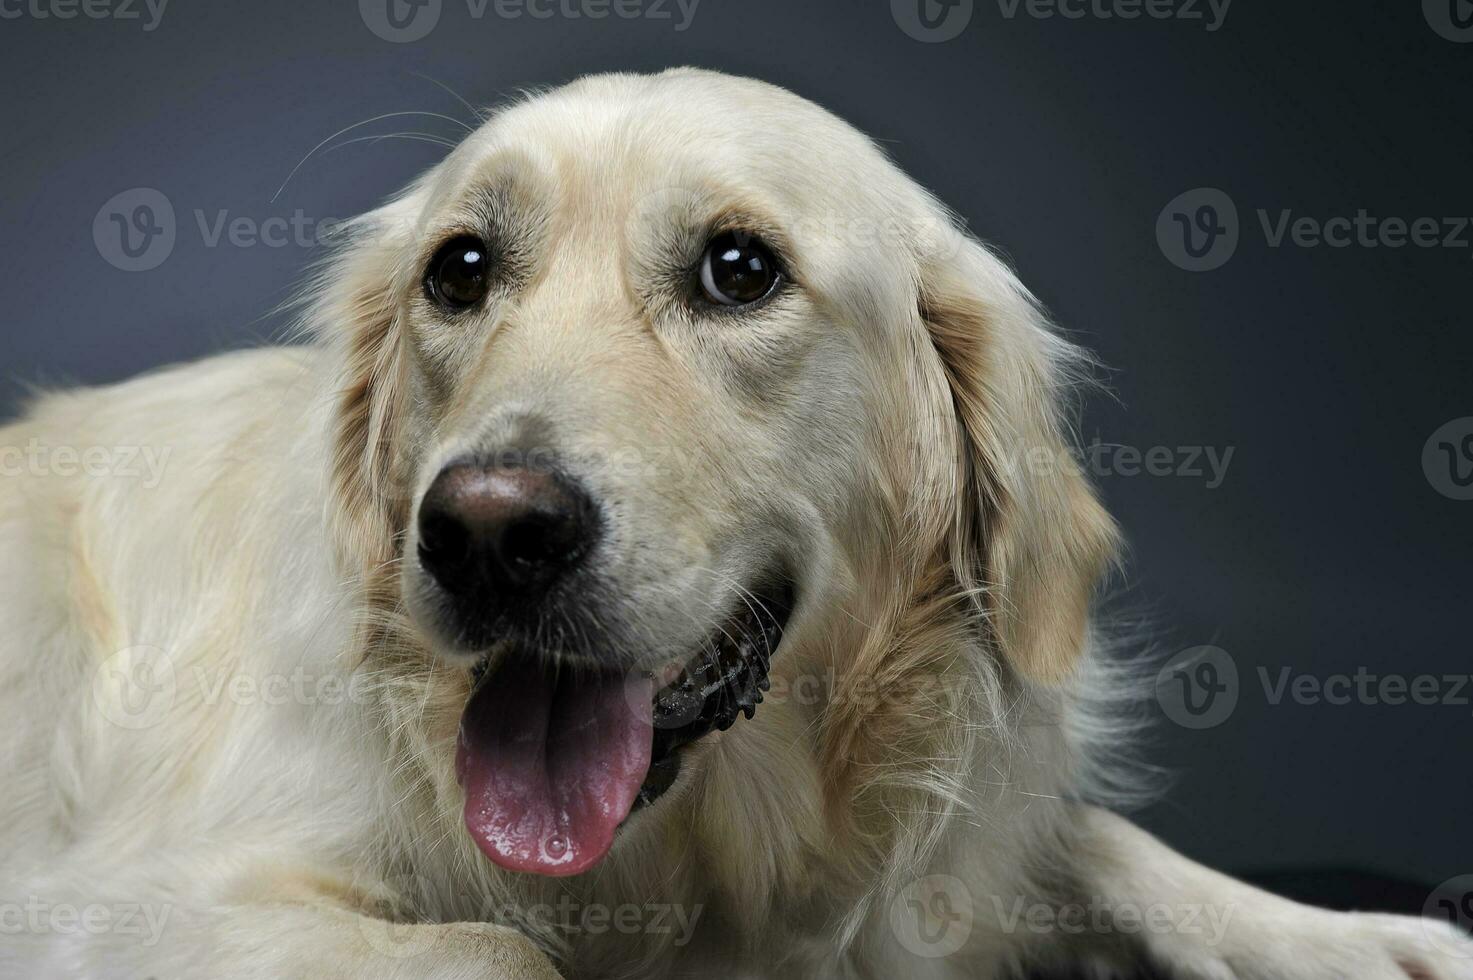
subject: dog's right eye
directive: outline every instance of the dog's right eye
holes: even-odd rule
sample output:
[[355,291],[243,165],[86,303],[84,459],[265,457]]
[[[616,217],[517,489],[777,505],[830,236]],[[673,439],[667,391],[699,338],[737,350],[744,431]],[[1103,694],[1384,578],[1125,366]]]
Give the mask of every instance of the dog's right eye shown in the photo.
[[428,265],[425,278],[425,290],[428,297],[442,308],[452,312],[458,312],[480,303],[490,289],[490,266],[489,251],[485,243],[477,237],[467,235],[455,238],[442,245]]

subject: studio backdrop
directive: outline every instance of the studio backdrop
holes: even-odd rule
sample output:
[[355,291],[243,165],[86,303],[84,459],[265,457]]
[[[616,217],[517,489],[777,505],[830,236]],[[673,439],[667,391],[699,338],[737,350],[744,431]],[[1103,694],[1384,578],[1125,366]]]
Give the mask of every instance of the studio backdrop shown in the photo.
[[865,130],[1012,262],[1064,330],[1099,356],[1102,386],[1081,405],[1078,462],[1096,478],[1131,547],[1111,602],[1129,655],[1150,658],[1142,713],[1152,721],[1141,751],[1169,777],[1142,822],[1192,857],[1239,873],[1313,866],[1383,871],[1430,887],[1473,869],[1469,844],[1473,511],[1473,194],[1469,184],[1473,19],[1460,0],[1301,5],[1250,0],[863,0],[456,0],[206,3],[189,0],[0,0],[0,217],[5,273],[0,278],[0,417],[13,417],[33,386],[105,383],[163,364],[281,337],[282,306],[339,221],[370,208],[441,157],[484,107],[588,72],[698,65],[770,79],[818,102]]

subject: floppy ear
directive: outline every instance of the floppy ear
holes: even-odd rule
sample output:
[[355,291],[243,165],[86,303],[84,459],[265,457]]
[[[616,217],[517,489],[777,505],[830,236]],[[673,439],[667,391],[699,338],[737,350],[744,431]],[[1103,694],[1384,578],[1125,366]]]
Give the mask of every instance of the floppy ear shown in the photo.
[[951,530],[950,560],[958,584],[982,605],[995,644],[1007,662],[1025,679],[1054,684],[1066,680],[1083,651],[1092,595],[1117,546],[1116,526],[1098,501],[1066,439],[1068,432],[1061,396],[1069,390],[1071,367],[1082,358],[1079,351],[1052,332],[1035,301],[1006,266],[974,240],[966,239],[956,255],[932,263],[922,271],[921,315],[941,356],[960,431],[960,494]]
[[397,538],[406,523],[408,474],[404,463],[403,427],[406,378],[399,296],[405,272],[400,266],[412,252],[404,214],[408,201],[401,200],[343,226],[334,253],[314,275],[307,328],[329,350],[331,378],[328,431],[330,443],[330,503],[335,535],[346,560],[373,586],[393,580],[382,572],[394,557]]

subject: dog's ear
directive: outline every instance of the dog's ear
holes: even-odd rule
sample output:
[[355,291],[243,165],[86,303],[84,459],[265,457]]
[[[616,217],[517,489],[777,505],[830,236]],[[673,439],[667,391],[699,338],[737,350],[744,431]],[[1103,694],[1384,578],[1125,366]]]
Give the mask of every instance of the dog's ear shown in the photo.
[[966,238],[953,255],[924,264],[921,279],[920,313],[941,358],[959,430],[961,499],[955,502],[949,547],[952,571],[960,587],[980,603],[997,649],[1021,676],[1040,683],[1057,683],[1068,677],[1084,649],[1091,597],[1116,548],[1117,532],[1071,450],[1064,400],[1081,353],[1052,331],[1033,298],[1004,264],[973,239]]
[[337,232],[332,255],[315,271],[310,284],[307,328],[330,354],[332,374],[327,406],[330,447],[330,504],[335,536],[346,560],[371,582],[385,578],[381,573],[394,557],[397,538],[405,524],[408,502],[402,431],[406,382],[401,300],[405,278],[411,271],[401,267],[413,253],[411,235],[413,206],[403,199],[342,226]]

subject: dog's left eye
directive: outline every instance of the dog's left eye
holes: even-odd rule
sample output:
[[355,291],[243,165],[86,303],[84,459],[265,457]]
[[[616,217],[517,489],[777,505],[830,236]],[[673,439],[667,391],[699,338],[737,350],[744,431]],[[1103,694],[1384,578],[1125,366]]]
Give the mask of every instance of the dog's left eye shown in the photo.
[[724,306],[743,306],[757,302],[773,292],[780,280],[781,274],[778,262],[766,244],[751,234],[736,232],[725,232],[715,236],[708,244],[701,261],[699,276],[703,294],[710,302]]
[[425,290],[430,299],[443,308],[452,311],[464,310],[479,303],[489,291],[490,267],[488,248],[482,240],[474,236],[460,236],[444,244],[430,261],[425,275]]

